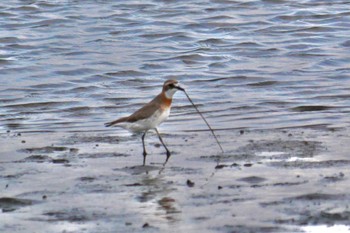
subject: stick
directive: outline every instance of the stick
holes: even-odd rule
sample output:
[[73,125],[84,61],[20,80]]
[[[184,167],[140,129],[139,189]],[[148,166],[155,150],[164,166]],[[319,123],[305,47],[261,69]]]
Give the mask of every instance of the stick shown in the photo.
[[199,111],[197,107],[191,99],[185,90],[184,91],[184,92],[188,99],[196,110],[201,117],[204,121],[210,130],[214,137],[217,143],[220,148],[222,153],[224,153],[224,151],[218,139],[213,130],[210,126],[206,119],[204,118],[203,114]]

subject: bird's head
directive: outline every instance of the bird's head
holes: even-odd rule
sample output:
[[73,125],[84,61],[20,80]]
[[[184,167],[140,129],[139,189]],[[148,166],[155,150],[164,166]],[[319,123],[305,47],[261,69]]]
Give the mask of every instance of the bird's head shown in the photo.
[[179,90],[184,91],[186,90],[180,86],[177,80],[168,80],[164,82],[163,87],[163,91],[168,99],[171,99],[175,93],[175,92]]

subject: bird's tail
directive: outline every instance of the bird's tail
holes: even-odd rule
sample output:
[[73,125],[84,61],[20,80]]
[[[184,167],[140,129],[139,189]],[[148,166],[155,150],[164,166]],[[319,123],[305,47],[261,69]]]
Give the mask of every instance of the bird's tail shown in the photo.
[[105,123],[105,126],[108,127],[112,126],[119,123],[127,121],[128,117],[125,117],[118,119],[114,121]]

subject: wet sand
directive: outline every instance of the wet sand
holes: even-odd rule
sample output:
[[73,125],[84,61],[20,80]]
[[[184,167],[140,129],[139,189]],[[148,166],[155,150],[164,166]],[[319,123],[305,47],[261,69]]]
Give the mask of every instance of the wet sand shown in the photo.
[[[211,136],[209,131],[186,133],[166,133],[164,137],[173,154],[169,162],[164,168],[158,164],[164,162],[165,154],[155,135],[150,134],[148,141],[149,154],[147,166],[142,167],[142,149],[139,137],[129,135],[119,136],[115,134],[97,133],[58,134],[50,133],[41,135],[28,133],[18,135],[14,131],[1,135],[1,144],[5,145],[0,166],[1,174],[1,188],[0,207],[2,211],[1,232],[136,232],[147,229],[147,232],[183,232],[320,232],[322,225],[326,232],[341,226],[346,227],[350,217],[348,204],[350,199],[349,166],[350,162],[346,148],[349,138],[346,131],[294,130],[219,131],[218,134],[226,153],[221,156],[214,140],[208,140]],[[314,231],[310,226],[319,226]],[[216,162],[219,157],[218,167]]]

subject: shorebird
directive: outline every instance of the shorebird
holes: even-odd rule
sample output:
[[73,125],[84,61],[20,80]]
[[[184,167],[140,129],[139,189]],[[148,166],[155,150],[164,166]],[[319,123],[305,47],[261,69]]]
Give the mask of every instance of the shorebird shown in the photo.
[[149,130],[154,129],[157,134],[160,141],[166,151],[166,159],[164,165],[166,164],[171,155],[170,151],[165,144],[157,128],[157,127],[169,117],[171,106],[173,96],[178,90],[185,91],[185,89],[179,86],[178,80],[166,80],[163,85],[162,92],[158,95],[151,101],[135,112],[129,116],[120,118],[111,122],[105,123],[105,127],[115,126],[119,126],[128,130],[134,133],[142,133],[143,157],[143,166],[146,162],[146,158],[147,154],[145,144],[145,138],[146,134]]

